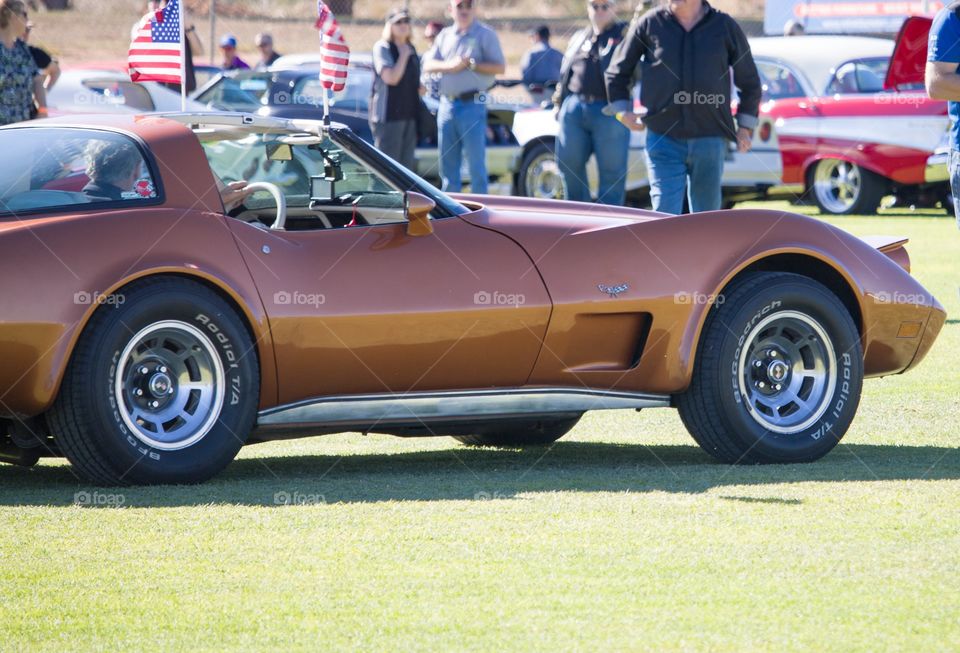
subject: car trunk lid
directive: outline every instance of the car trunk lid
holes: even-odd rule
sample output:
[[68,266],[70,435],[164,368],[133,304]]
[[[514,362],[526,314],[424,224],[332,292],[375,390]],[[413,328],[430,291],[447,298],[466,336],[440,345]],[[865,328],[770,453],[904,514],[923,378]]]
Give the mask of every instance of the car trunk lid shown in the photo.
[[911,16],[905,20],[898,34],[894,51],[891,57],[884,83],[884,90],[899,90],[904,87],[924,83],[924,74],[927,55],[928,37],[932,22],[932,18],[920,16]]

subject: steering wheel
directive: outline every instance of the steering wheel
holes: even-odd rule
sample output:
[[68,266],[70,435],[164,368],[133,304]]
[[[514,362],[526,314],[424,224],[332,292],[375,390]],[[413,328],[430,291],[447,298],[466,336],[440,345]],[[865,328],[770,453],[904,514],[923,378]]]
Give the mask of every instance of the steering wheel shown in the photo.
[[285,197],[279,187],[272,183],[266,182],[254,182],[248,184],[245,188],[256,191],[266,191],[272,195],[277,205],[277,216],[270,228],[274,230],[284,230],[287,216],[287,207]]

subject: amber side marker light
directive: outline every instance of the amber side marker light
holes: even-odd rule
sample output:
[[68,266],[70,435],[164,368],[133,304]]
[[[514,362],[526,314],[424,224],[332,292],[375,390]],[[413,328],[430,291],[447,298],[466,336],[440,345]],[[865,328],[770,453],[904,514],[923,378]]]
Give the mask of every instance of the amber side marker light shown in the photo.
[[897,336],[899,338],[915,338],[919,336],[922,328],[922,322],[902,322],[899,328]]

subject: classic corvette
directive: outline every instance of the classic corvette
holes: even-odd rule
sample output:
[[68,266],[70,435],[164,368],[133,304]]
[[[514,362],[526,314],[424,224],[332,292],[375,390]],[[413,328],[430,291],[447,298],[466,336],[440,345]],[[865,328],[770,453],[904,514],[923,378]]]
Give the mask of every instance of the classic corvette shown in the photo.
[[[0,128],[0,277],[0,357],[0,454],[4,461],[30,466],[42,456],[65,456],[83,479],[102,484],[188,483],[206,480],[227,466],[245,443],[346,431],[377,432],[404,436],[451,435],[469,445],[540,446],[562,437],[587,410],[675,407],[696,441],[715,458],[732,463],[785,463],[817,460],[836,445],[854,418],[864,378],[901,373],[916,366],[928,352],[946,318],[942,306],[911,276],[903,238],[861,240],[820,221],[782,212],[743,210],[672,216],[645,211],[547,200],[446,195],[388,159],[343,126],[240,114],[168,114],[54,119]],[[263,190],[240,203],[217,189],[241,178]]]

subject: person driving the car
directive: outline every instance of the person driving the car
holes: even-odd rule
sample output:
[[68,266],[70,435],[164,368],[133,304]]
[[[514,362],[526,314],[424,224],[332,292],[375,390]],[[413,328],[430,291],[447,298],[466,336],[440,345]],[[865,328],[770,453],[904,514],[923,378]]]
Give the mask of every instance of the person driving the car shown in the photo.
[[138,198],[133,188],[141,172],[142,157],[132,143],[111,141],[94,141],[86,150],[87,167],[86,172],[90,180],[81,191],[95,200],[106,201],[116,201]]
[[248,182],[245,180],[237,180],[226,184],[215,172],[214,176],[226,213],[229,213],[242,205],[245,199],[256,191],[247,188]]
[[[86,172],[91,181],[81,190],[95,201],[117,201],[143,198],[135,190],[135,185],[144,175],[141,155],[133,144],[125,142],[97,141],[89,145],[86,151],[87,167]],[[223,182],[218,175],[214,175],[218,190],[227,213],[239,207],[254,191],[247,188],[248,182],[244,180],[239,180],[228,183]]]

